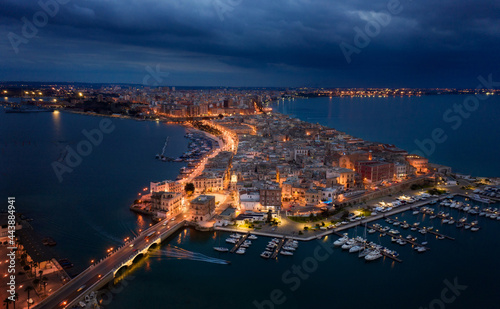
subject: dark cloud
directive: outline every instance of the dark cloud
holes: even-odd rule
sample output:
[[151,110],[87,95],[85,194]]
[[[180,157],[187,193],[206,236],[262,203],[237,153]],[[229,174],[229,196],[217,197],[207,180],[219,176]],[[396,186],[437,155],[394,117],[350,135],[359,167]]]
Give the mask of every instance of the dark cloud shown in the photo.
[[388,3],[396,0],[275,0],[271,1],[257,0],[84,0],[74,0],[60,6],[59,11],[54,17],[50,17],[47,25],[38,29],[38,35],[19,45],[19,52],[15,53],[9,40],[8,33],[21,34],[23,16],[31,20],[41,8],[37,1],[4,0],[0,16],[0,47],[2,80],[65,80],[105,82],[141,82],[146,67],[159,64],[170,72],[166,84],[205,85],[295,86],[304,85],[337,86],[407,86],[422,87],[445,86],[474,86],[476,75],[499,72],[498,54],[500,47],[500,4],[495,1],[480,0],[476,1],[426,0],[401,1],[401,12],[390,16],[390,22],[385,26],[381,26],[377,34],[347,62],[339,46],[343,42],[354,46],[355,28],[364,29],[367,23],[377,17],[386,16]]

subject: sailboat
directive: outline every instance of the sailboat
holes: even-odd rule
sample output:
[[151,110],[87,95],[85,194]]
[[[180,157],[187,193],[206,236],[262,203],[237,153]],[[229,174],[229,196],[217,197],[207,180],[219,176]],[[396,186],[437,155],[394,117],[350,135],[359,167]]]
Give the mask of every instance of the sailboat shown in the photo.
[[220,252],[228,252],[229,250],[228,248],[220,246],[220,235],[218,235],[217,238],[218,238],[219,246],[213,247],[214,250]]
[[359,251],[358,256],[360,258],[364,257],[371,253],[373,251],[370,249],[368,249],[366,243],[367,243],[366,238],[366,233],[367,223],[365,223],[365,227],[364,234],[365,242],[363,244],[363,249]]

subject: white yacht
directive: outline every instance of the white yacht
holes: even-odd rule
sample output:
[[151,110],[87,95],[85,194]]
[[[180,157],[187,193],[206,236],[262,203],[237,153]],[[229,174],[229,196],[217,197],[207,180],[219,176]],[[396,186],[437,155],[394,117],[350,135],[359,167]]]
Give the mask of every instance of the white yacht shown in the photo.
[[214,250],[220,252],[228,252],[229,250],[228,248],[222,247],[213,247]]
[[254,240],[258,239],[258,237],[252,234],[253,235],[249,235],[247,239]]
[[422,253],[428,250],[424,247],[415,247],[415,250],[420,253]]
[[354,246],[349,249],[349,253],[353,253],[361,251],[363,248],[363,247],[359,245],[356,245]]
[[345,250],[352,248],[355,244],[354,240],[349,239],[346,243],[343,244],[341,248]]
[[267,251],[263,251],[265,252],[262,252],[260,256],[264,258],[269,259],[271,257],[272,253],[273,252]]
[[364,257],[366,261],[373,261],[382,257],[382,255],[379,250],[374,250],[374,251],[370,253]]
[[294,254],[292,252],[288,251],[281,251],[280,254],[282,255],[291,256]]
[[340,246],[344,244],[344,243],[348,241],[349,238],[345,236],[341,238],[340,238],[333,243],[336,246]]
[[372,250],[367,248],[362,249],[364,250],[359,251],[358,257],[362,258],[366,256],[372,252]]
[[243,248],[239,248],[236,252],[236,254],[245,254],[246,250]]

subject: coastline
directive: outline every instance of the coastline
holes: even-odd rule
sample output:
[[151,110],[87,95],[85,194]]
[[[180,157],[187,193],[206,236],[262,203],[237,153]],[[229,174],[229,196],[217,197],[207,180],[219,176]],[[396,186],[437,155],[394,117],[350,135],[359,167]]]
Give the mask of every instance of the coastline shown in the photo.
[[[303,241],[309,241],[332,234],[336,234],[341,231],[361,224],[361,222],[356,222],[351,225],[351,224],[335,229],[329,230],[325,232],[316,233],[312,236],[306,237],[299,237],[293,236],[277,233],[274,234],[265,232],[254,231],[250,232],[253,234],[271,237],[283,237],[292,238]],[[397,208],[393,212],[381,215],[383,217],[388,216],[408,210],[404,208]],[[193,128],[187,124],[178,124],[191,130],[196,130],[197,132],[201,132],[206,135],[210,135],[209,133]],[[112,116],[107,115],[82,113],[76,113],[78,114],[104,117],[117,118]],[[215,228],[215,230],[227,231],[238,232],[242,232],[242,230],[222,228]],[[380,219],[380,217],[373,217],[366,221],[362,223],[366,222]],[[225,147],[227,145],[222,138],[218,140],[222,140],[222,147]],[[123,119],[129,119],[134,120],[126,115]],[[409,207],[410,210],[413,207],[418,207],[415,205]],[[285,114],[280,114],[287,117],[289,116]],[[425,205],[426,203],[418,206],[419,207]],[[213,136],[215,140],[218,137]],[[149,121],[155,121],[154,119]],[[214,232],[211,229],[210,232]]]

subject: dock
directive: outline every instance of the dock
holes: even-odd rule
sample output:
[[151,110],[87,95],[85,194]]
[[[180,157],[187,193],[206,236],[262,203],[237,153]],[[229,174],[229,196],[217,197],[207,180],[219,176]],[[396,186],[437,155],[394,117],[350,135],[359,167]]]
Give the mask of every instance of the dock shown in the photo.
[[423,245],[416,242],[402,237],[403,236],[399,234],[395,234],[388,232],[390,231],[384,231],[374,226],[369,226],[367,227],[375,230],[381,233],[384,233],[392,237],[396,238],[401,239],[415,246],[423,247],[427,250],[430,250],[430,248],[426,247]]
[[426,228],[424,229],[429,233],[430,233],[439,237],[443,237],[450,240],[455,240],[455,238],[442,234],[432,230],[430,230]]
[[[429,233],[433,234],[437,236],[447,238],[445,239],[455,240],[455,238],[442,234],[439,233],[432,230],[430,230],[426,227],[422,227],[422,229],[424,229]],[[392,218],[391,218],[393,221],[401,223],[406,223]]]
[[272,255],[271,256],[272,259],[276,258],[280,251],[286,239],[287,238],[282,238],[274,250]]
[[230,251],[230,253],[234,253],[241,245],[246,240],[250,234],[248,233],[246,234],[242,237],[240,237],[238,241],[235,245]]
[[383,251],[380,251],[380,252],[383,256],[391,259],[397,262],[401,263],[404,262],[400,259],[387,253]]

